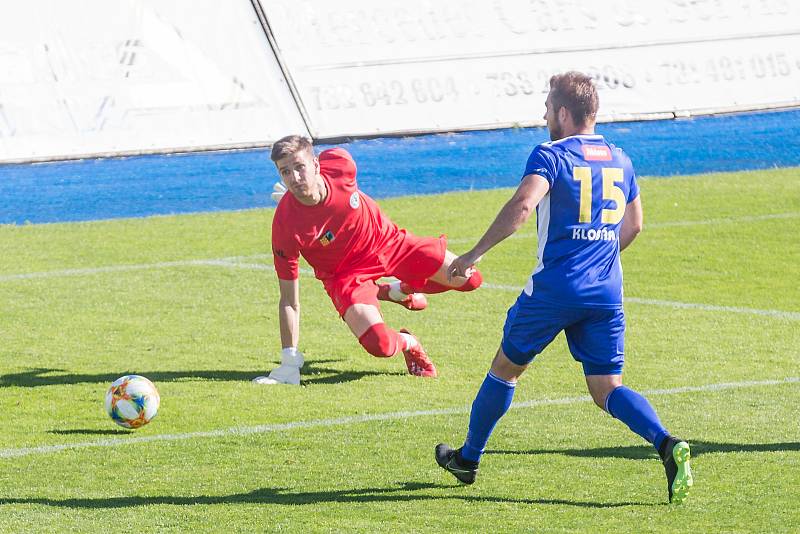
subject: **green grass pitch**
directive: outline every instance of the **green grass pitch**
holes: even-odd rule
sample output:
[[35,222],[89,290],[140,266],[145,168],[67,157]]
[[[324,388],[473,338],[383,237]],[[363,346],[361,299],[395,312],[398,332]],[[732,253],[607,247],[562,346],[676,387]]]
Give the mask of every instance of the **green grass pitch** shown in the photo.
[[[686,505],[667,505],[663,469],[649,445],[588,402],[579,365],[573,361],[561,336],[540,356],[520,382],[512,409],[495,430],[476,485],[463,488],[434,464],[433,447],[440,440],[459,446],[465,435],[469,407],[498,344],[505,314],[535,263],[535,222],[491,251],[481,264],[487,286],[474,293],[433,295],[428,310],[416,314],[385,304],[387,323],[416,332],[438,366],[441,377],[430,381],[406,375],[402,359],[377,359],[366,354],[337,317],[320,284],[309,275],[301,277],[301,347],[307,358],[302,388],[251,385],[249,379],[273,367],[278,358],[277,287],[269,253],[271,209],[79,223],[0,227],[0,532],[95,532],[117,530],[151,532],[798,532],[800,522],[800,168],[765,171],[641,180],[646,230],[623,256],[628,323],[625,382],[648,395],[669,430],[692,443],[695,485]],[[454,252],[464,252],[485,229],[510,194],[509,189],[384,200],[379,202],[397,223],[423,235],[449,234]],[[103,411],[103,396],[110,381],[126,373],[141,373],[154,381],[162,396],[161,412],[150,425],[131,433],[115,426]]]

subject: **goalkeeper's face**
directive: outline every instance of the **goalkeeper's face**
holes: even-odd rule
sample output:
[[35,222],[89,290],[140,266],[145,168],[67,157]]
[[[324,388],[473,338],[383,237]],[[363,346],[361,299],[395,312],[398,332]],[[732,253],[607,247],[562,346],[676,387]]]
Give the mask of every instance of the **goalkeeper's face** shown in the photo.
[[275,162],[275,164],[283,182],[291,193],[302,203],[311,203],[320,196],[322,178],[319,174],[319,162],[312,152],[307,150],[301,150],[293,154],[287,155]]

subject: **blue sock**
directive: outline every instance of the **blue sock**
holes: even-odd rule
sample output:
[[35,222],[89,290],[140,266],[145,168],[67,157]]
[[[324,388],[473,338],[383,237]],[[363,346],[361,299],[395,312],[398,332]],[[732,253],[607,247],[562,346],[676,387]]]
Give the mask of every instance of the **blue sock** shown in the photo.
[[472,405],[468,434],[461,452],[461,457],[467,461],[478,462],[483,453],[489,438],[497,422],[506,412],[511,404],[515,389],[515,384],[501,379],[489,372],[484,380]]
[[655,411],[645,397],[633,390],[624,386],[619,386],[610,393],[606,400],[606,411],[610,414],[624,423],[634,432],[652,444],[658,450],[663,440],[670,435],[660,421]]

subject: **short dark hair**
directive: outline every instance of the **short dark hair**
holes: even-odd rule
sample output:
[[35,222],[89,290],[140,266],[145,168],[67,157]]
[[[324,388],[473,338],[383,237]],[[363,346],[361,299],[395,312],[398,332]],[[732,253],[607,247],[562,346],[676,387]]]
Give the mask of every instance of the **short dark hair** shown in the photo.
[[594,122],[599,106],[599,101],[596,88],[591,77],[576,71],[572,71],[554,75],[550,79],[550,85],[551,103],[556,112],[563,106],[570,112],[577,126],[584,126],[589,122]]
[[313,156],[313,145],[311,140],[305,136],[297,135],[289,135],[280,139],[273,144],[271,152],[271,161],[276,162],[282,158],[307,149]]

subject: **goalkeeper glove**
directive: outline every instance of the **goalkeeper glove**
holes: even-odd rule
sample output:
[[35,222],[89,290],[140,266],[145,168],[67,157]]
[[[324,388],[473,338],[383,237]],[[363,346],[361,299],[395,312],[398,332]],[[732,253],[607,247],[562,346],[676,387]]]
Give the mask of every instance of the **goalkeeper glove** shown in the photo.
[[281,365],[271,371],[268,376],[259,376],[252,380],[256,383],[269,385],[280,384],[300,385],[300,369],[304,363],[304,358],[302,353],[293,347],[283,348],[281,354]]

